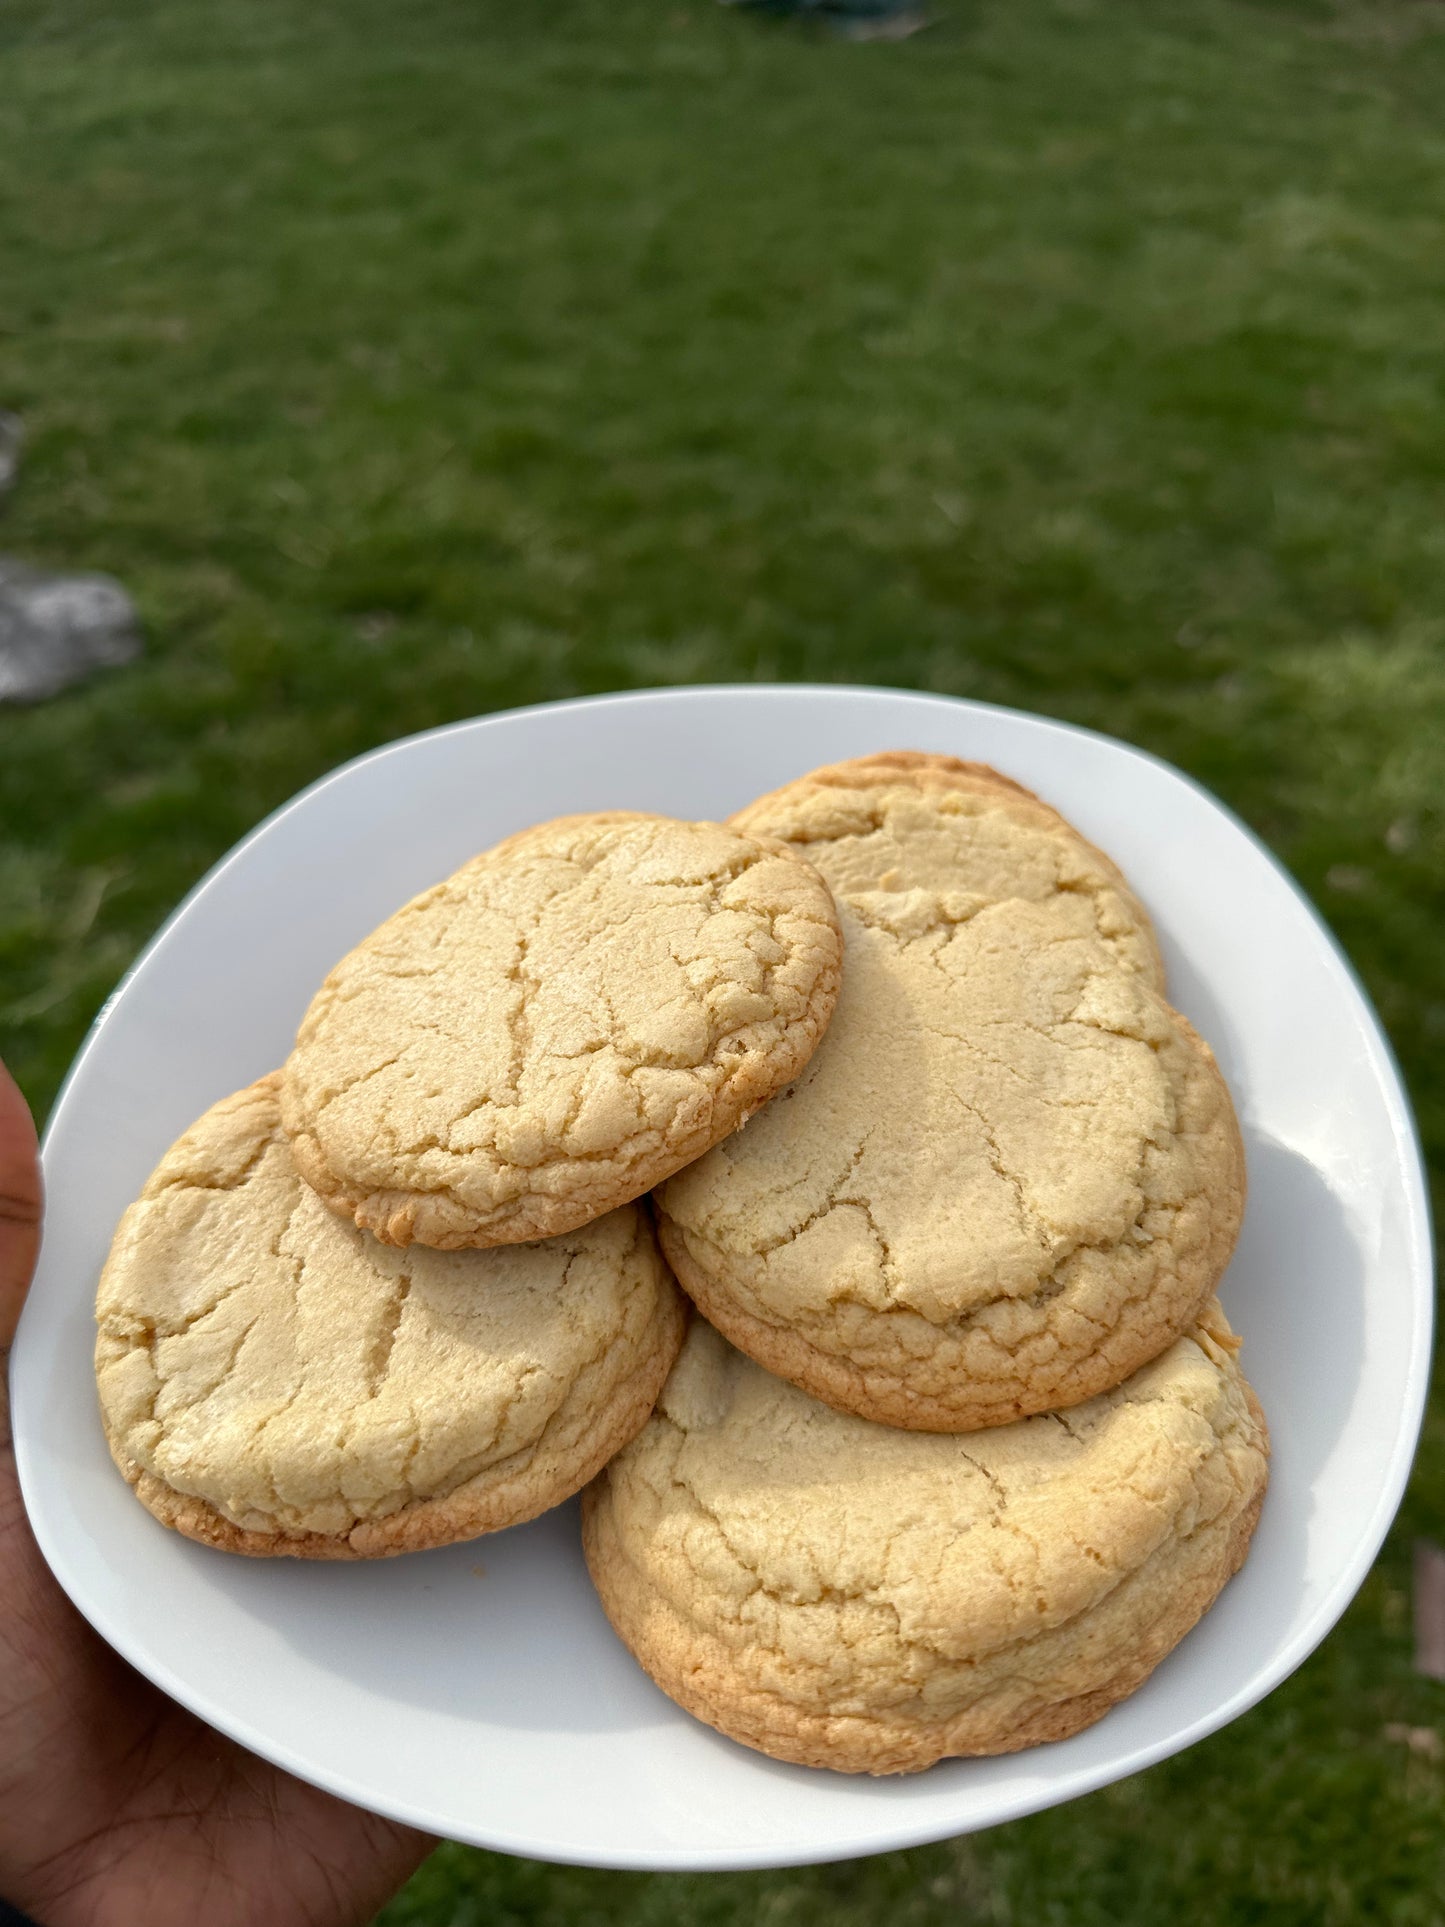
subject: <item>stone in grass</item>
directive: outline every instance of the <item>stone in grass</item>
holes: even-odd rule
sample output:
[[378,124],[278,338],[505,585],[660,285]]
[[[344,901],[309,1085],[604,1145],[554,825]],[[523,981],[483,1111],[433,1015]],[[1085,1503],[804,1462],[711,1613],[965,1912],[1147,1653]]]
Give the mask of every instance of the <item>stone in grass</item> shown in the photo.
[[142,641],[138,618],[127,592],[112,578],[99,574],[56,574],[0,556],[0,704],[34,702],[49,698],[97,669],[126,663],[141,653]]
[[722,4],[735,4],[765,12],[814,15],[827,23],[835,32],[852,39],[899,39],[907,37],[929,24],[928,14],[921,0],[722,0]]
[[0,498],[3,498],[13,484],[18,468],[20,450],[23,437],[23,429],[20,417],[0,408]]

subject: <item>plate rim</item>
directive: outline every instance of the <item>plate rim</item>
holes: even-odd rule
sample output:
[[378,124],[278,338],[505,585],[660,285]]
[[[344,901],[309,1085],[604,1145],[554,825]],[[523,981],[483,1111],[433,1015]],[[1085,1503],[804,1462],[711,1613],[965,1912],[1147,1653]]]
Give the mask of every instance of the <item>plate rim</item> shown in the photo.
[[[1022,1788],[982,1822],[900,1827],[890,1809],[889,1824],[862,1825],[845,1847],[820,1853],[803,1848],[660,1849],[649,1854],[581,1852],[498,1828],[449,1835],[468,1844],[550,1863],[622,1871],[742,1871],[841,1862],[985,1830],[1072,1801],[1185,1751],[1253,1708],[1303,1664],[1335,1627],[1369,1574],[1404,1496],[1422,1429],[1432,1369],[1434,1241],[1422,1143],[1401,1067],[1368,991],[1340,942],[1297,880],[1246,821],[1202,783],[1164,758],[1108,733],[1015,707],[927,691],[857,683],[758,682],[660,686],[538,702],[454,720],[380,743],[329,769],[265,815],[202,874],[162,921],[102,1003],[58,1089],[41,1138],[41,1167],[67,1114],[75,1086],[126,990],[183,915],[252,845],[294,810],[357,769],[429,740],[552,713],[725,698],[770,701],[781,695],[822,699],[873,697],[1015,720],[1058,737],[1088,740],[1143,763],[1222,816],[1259,855],[1305,916],[1354,1001],[1386,1103],[1409,1209],[1405,1233],[1411,1300],[1409,1368],[1387,1472],[1351,1559],[1338,1573],[1309,1618],[1258,1676],[1181,1728],[1138,1748],[1124,1772],[1106,1763],[1071,1773],[1067,1792]],[[50,1571],[77,1610],[108,1644],[155,1685],[207,1724],[293,1776],[364,1809],[431,1833],[436,1823],[425,1810],[360,1787],[343,1772],[320,1773],[201,1690],[191,1688],[123,1629],[116,1632],[104,1599],[77,1598],[65,1575],[66,1560],[30,1501],[43,1479],[24,1434],[15,1435],[14,1448],[21,1492],[31,1531]],[[26,1349],[24,1309],[8,1365],[12,1395]]]

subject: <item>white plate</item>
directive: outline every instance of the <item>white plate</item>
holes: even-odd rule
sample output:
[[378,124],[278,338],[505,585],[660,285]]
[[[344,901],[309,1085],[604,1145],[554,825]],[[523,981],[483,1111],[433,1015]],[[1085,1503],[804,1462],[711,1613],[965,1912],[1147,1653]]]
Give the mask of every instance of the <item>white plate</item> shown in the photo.
[[[960,701],[854,688],[744,687],[648,693],[526,709],[417,736],[348,764],[269,819],[196,888],[108,1003],[69,1077],[47,1134],[45,1251],[14,1354],[14,1423],[24,1495],[43,1552],[76,1605],[124,1656],[178,1700],[258,1753],[351,1800],[459,1840],[556,1860],[635,1868],[739,1868],[842,1858],[968,1832],[1075,1797],[1172,1754],[1240,1714],[1297,1666],[1335,1623],[1364,1576],[1400,1499],[1423,1410],[1431,1326],[1429,1233],[1422,1170],[1407,1103],[1378,1023],[1336,947],[1292,883],[1239,822],[1179,773],[1115,741],[1032,717]],[[337,956],[404,900],[501,836],[553,814],[619,807],[716,818],[813,765],[892,746],[983,758],[1038,791],[1118,859],[1156,917],[1177,1002],[1216,1048],[1244,1121],[1252,1191],[1242,1242],[1222,1292],[1274,1432],[1273,1481],[1251,1558],[1214,1610],[1136,1695],[1078,1738],[997,1760],[948,1762],[910,1780],[862,1781],[773,1763],[695,1724],[653,1688],[610,1632],[583,1572],[574,1504],[522,1529],[443,1551],[355,1567],[244,1560],[203,1549],[155,1525],[112,1469],[97,1420],[91,1370],[92,1292],[117,1219],[170,1141],[210,1103],[281,1062],[313,988]]]

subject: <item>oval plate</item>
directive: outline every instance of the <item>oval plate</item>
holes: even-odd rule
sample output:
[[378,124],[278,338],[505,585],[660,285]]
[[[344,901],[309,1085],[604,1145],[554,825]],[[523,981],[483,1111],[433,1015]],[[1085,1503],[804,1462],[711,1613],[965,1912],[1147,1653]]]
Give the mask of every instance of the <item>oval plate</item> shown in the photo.
[[[1423,1410],[1430,1338],[1431,1270],[1424,1178],[1407,1101],[1377,1020],[1337,947],[1293,883],[1239,821],[1177,771],[1116,741],[1020,713],[898,692],[790,686],[686,689],[559,703],[460,724],[401,741],[341,768],[267,820],[208,875],[166,924],[101,1014],[58,1101],[43,1150],[48,1200],[43,1259],[13,1354],[14,1426],[23,1491],[38,1541],[64,1589],[106,1639],[161,1688],[255,1752],[350,1800],[446,1836],[527,1856],[634,1869],[739,1869],[864,1855],[979,1829],[1083,1794],[1171,1755],[1239,1715],[1299,1665],[1335,1623],[1364,1577],[1401,1497]],[[650,1684],[609,1630],[581,1564],[575,1503],[526,1527],[442,1551],[352,1567],[244,1560],[209,1551],[160,1528],[136,1502],[109,1461],[97,1416],[91,1367],[93,1290],[118,1217],[168,1145],[206,1106],[281,1062],[313,989],[337,957],[402,902],[502,836],[552,815],[622,807],[713,819],[820,763],[900,746],[988,761],[1040,793],[1118,860],[1156,918],[1175,1000],[1215,1048],[1242,1115],[1252,1188],[1242,1242],[1221,1292],[1274,1432],[1273,1481],[1250,1560],[1212,1612],[1136,1695],[1078,1737],[1006,1758],[948,1762],[910,1780],[860,1781],[771,1762],[691,1721]]]

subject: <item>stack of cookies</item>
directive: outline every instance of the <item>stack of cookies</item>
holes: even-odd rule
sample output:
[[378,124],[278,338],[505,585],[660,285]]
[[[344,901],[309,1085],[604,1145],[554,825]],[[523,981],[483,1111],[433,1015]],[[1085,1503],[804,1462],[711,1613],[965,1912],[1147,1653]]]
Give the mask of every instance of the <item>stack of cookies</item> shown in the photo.
[[404,907],[338,964],[315,995],[285,1068],[215,1106],[172,1147],[122,1221],[97,1294],[99,1400],[113,1456],[151,1512],[188,1535],[237,1552],[347,1558],[429,1548],[527,1520],[578,1491],[647,1420],[683,1338],[685,1304],[660,1253],[645,1193],[726,1135],[806,1065],[837,1000],[841,947],[835,909],[819,873],[781,847],[724,826],[612,813],[559,820],[510,839]]
[[1148,918],[1113,865],[1052,810],[993,771],[937,757],[894,753],[818,771],[742,811],[735,826],[806,856],[830,884],[845,938],[843,987],[830,1031],[798,1081],[739,1132],[661,1186],[655,1198],[664,1252],[709,1324],[695,1323],[653,1419],[590,1489],[583,1512],[588,1564],[613,1624],[659,1685],[702,1719],[779,1758],[849,1770],[908,1772],[948,1755],[1000,1753],[1081,1730],[1134,1688],[1197,1620],[1244,1558],[1265,1487],[1267,1434],[1213,1291],[1233,1250],[1244,1202],[1243,1154],[1230,1098],[1210,1052],[1163,996],[1163,969]]
[[[1138,1685],[1197,1620],[1244,1557],[1266,1483],[1267,1434],[1214,1293],[1240,1227],[1244,1162],[1230,1099],[1210,1052],[1169,1004],[1149,919],[1110,862],[1028,792],[981,766],[900,752],[816,772],[717,826],[622,814],[563,819],[509,840],[408,905],[339,964],[316,994],[285,1068],[215,1107],[173,1147],[123,1221],[99,1288],[97,1374],[111,1452],[151,1512],[189,1535],[235,1551],[357,1558],[443,1544],[530,1518],[583,1485],[587,1564],[612,1624],[655,1681],[702,1720],[776,1757],[852,1771],[909,1772],[947,1755],[1003,1752],[1077,1731]],[[702,1313],[687,1330],[673,1274]]]

